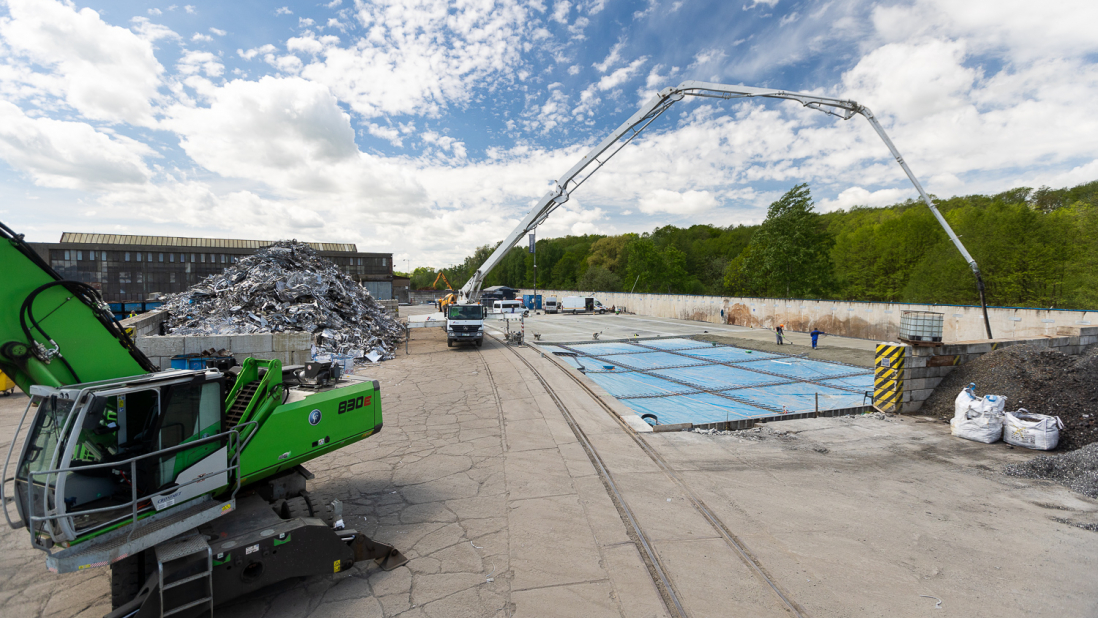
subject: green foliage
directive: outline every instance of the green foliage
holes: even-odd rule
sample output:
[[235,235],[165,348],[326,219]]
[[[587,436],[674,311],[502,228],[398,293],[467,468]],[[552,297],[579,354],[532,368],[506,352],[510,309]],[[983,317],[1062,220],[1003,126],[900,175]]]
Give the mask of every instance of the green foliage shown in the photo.
[[[540,289],[570,289],[637,292],[820,298],[877,301],[973,304],[979,302],[972,273],[924,203],[912,200],[882,208],[859,207],[823,214],[815,213],[808,186],[798,185],[769,207],[767,219],[760,226],[663,226],[645,234],[574,236],[540,240],[537,244],[537,284]],[[958,196],[934,202],[982,268],[989,305],[1098,308],[1098,185],[1097,181],[1075,187],[1059,189],[1021,187],[993,195]],[[530,288],[534,281],[534,261],[524,245],[512,249],[484,284]],[[444,270],[453,285],[462,286],[494,249],[486,244],[458,266]],[[430,286],[438,270],[418,267],[412,274],[413,288]]]
[[752,237],[738,276],[748,290],[759,291],[768,296],[811,298],[822,296],[831,289],[832,270],[829,252],[834,241],[814,208],[808,185],[802,184],[794,187],[769,207],[766,219]]

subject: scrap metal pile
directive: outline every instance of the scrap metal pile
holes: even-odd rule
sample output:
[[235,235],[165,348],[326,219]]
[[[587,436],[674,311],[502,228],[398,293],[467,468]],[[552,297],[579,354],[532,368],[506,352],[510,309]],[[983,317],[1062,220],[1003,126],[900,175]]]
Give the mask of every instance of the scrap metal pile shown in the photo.
[[309,245],[295,241],[280,241],[244,258],[221,273],[210,276],[185,292],[166,298],[164,306],[170,316],[166,322],[167,333],[174,335],[215,335],[299,331],[314,333],[317,354],[349,354],[355,357],[392,358],[396,345],[404,338],[404,329],[360,284],[355,282],[330,261],[321,257]]

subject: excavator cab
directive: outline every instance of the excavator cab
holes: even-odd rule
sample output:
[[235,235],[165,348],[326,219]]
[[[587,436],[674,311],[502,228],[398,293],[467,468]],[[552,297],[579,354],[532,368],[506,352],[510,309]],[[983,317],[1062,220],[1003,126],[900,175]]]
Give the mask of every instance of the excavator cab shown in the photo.
[[57,388],[34,385],[24,418],[32,420],[15,467],[13,493],[21,524],[8,521],[15,527],[23,524],[30,530],[34,546],[47,550],[55,546],[67,547],[95,537],[126,533],[139,522],[169,508],[224,489],[230,481],[230,454],[238,446],[238,430],[223,431],[225,379],[221,372],[209,371],[175,371],[133,378]]

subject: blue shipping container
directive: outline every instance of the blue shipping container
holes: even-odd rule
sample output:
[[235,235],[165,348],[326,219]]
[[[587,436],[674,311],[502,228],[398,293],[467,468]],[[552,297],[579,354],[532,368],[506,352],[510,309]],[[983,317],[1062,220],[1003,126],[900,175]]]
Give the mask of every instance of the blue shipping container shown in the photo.
[[523,294],[523,304],[527,309],[534,310],[542,310],[542,294],[537,294],[535,300],[535,295],[529,294]]

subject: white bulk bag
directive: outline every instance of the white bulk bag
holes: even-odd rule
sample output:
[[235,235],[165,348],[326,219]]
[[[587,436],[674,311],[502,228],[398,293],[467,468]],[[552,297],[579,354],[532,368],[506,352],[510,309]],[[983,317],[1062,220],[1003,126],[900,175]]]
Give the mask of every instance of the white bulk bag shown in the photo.
[[1003,434],[1003,416],[995,414],[987,415],[970,408],[968,413],[962,416],[956,417],[950,421],[952,435],[962,438],[989,444],[998,441]]
[[971,385],[961,391],[955,400],[955,418],[965,418],[968,411],[973,408],[979,411],[982,409],[982,400],[975,396],[975,384],[969,384]]
[[982,409],[985,414],[992,414],[999,415],[1003,414],[1007,397],[1003,396],[989,395],[985,395],[981,401]]
[[1052,450],[1058,445],[1059,437],[1059,430],[1063,428],[1061,420],[1057,417],[1038,414],[1031,414],[1025,409],[1020,409],[1014,413],[1007,412],[1004,416],[1005,420],[1002,429],[1002,439],[1010,444],[1037,450]]

